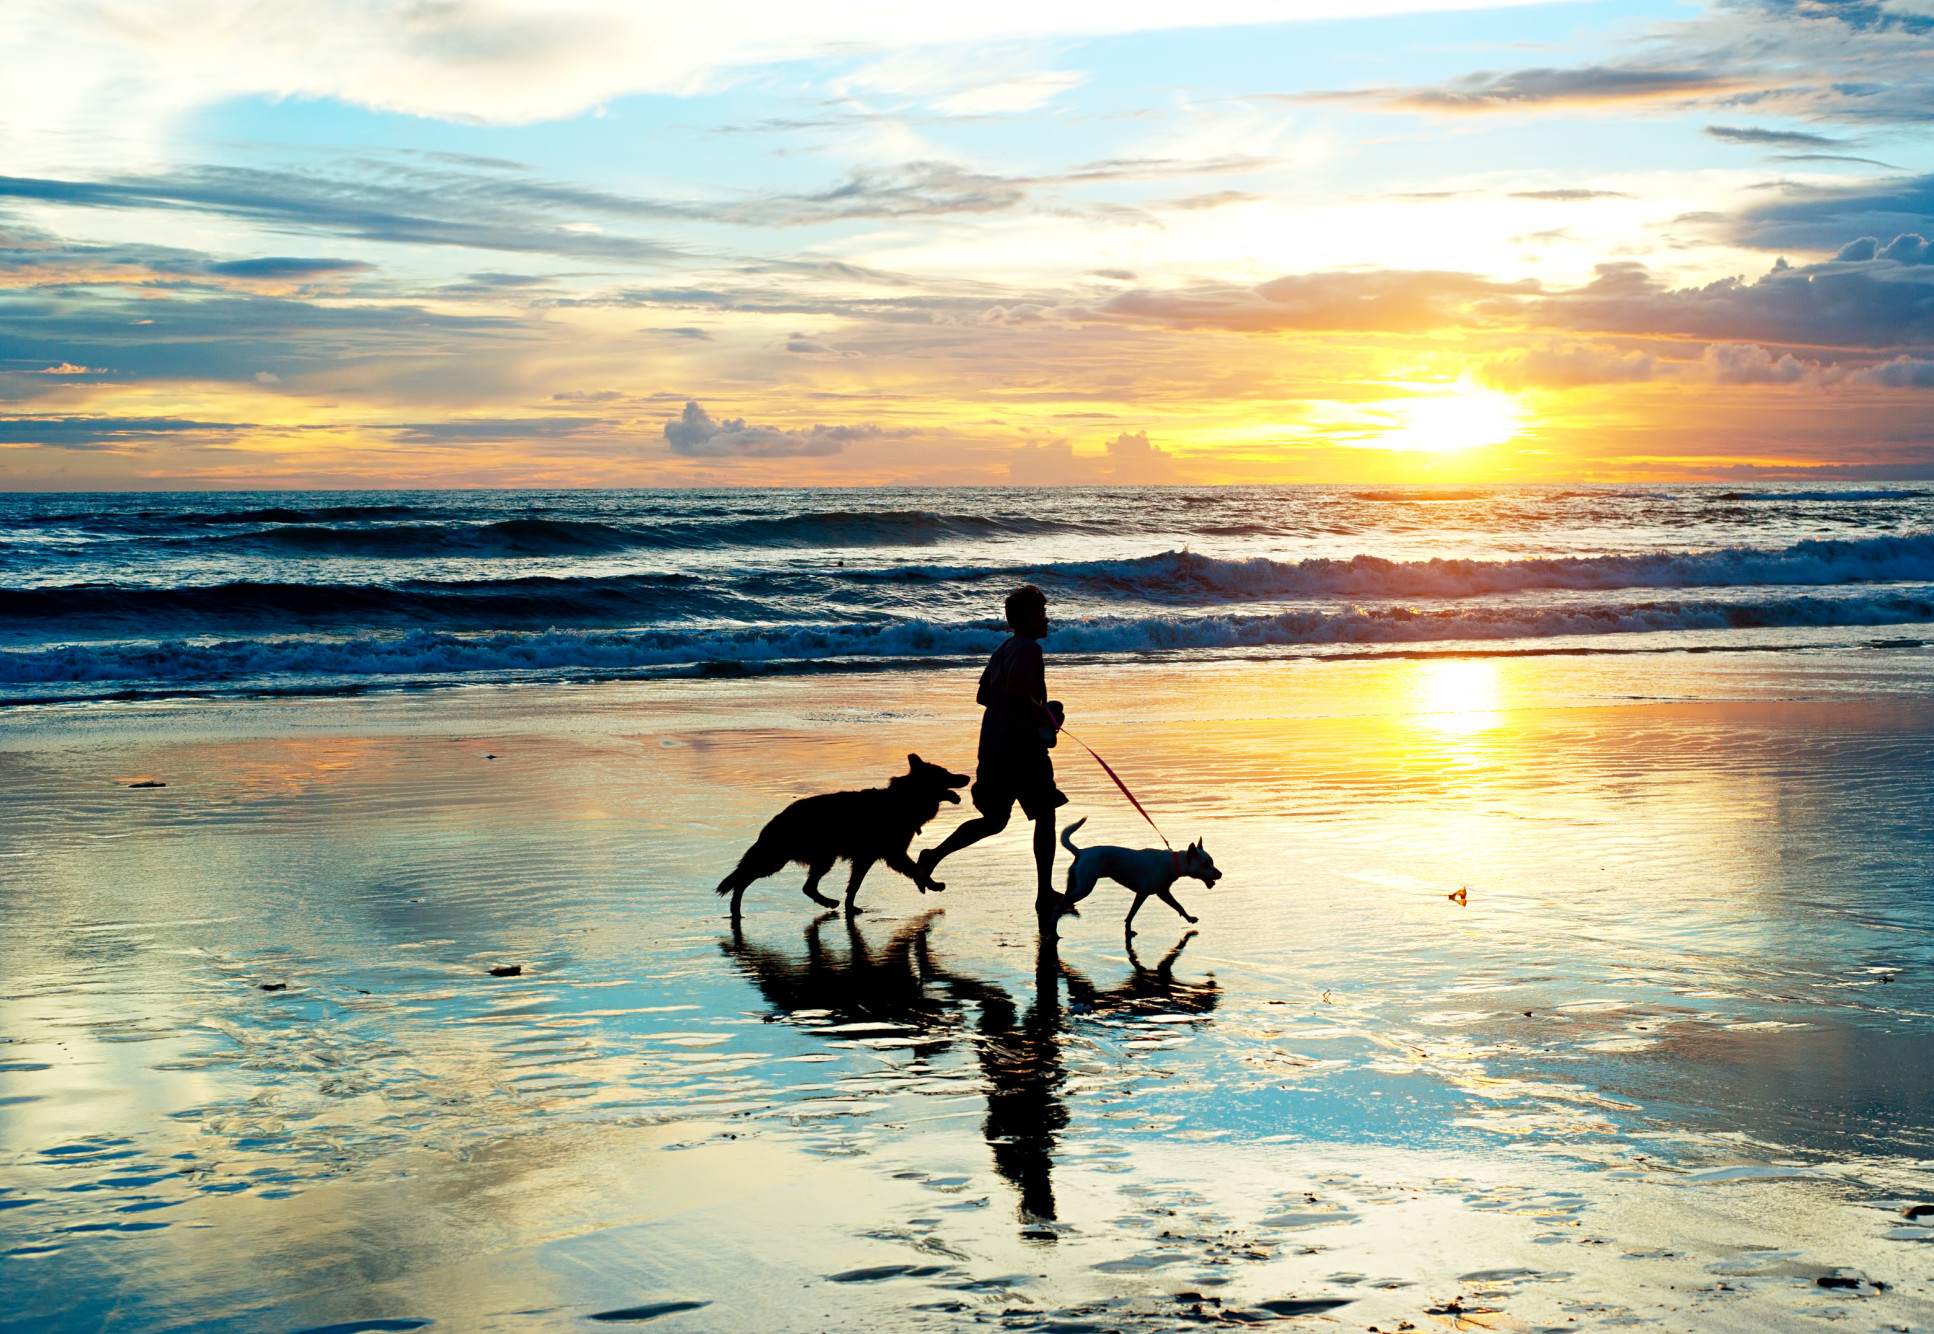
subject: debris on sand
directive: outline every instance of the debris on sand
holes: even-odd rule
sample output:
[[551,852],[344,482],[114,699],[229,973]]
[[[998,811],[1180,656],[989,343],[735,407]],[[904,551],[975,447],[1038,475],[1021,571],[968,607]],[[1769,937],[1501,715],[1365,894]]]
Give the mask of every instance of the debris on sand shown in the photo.
[[164,781],[152,780],[132,782],[126,785],[129,789],[151,789],[164,788],[168,785]]
[[287,989],[288,983],[277,982],[275,983],[264,983],[258,985],[261,991],[268,992],[279,992]]
[[512,977],[521,976],[523,972],[522,965],[502,965],[488,969],[489,975],[495,977]]
[[1902,1216],[1909,1219],[1914,1219],[1934,1215],[1934,1205],[1922,1204],[1915,1204],[1904,1209]]
[[602,1322],[641,1322],[672,1314],[701,1309],[711,1304],[706,1300],[680,1300],[674,1299],[590,1314],[586,1319]]
[[1885,1291],[1887,1286],[1884,1282],[1868,1279],[1857,1271],[1839,1267],[1833,1273],[1816,1278],[1815,1283],[1819,1288],[1848,1290],[1862,1296],[1872,1296]]
[[1461,887],[1456,891],[1446,896],[1451,901],[1463,906],[1467,903],[1467,887]]

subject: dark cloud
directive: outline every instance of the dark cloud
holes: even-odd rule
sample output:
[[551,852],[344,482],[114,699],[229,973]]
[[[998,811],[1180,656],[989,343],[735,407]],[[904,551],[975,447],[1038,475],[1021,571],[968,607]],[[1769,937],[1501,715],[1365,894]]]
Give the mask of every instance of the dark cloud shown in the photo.
[[374,266],[364,262],[344,259],[277,257],[265,257],[254,259],[213,263],[206,265],[206,271],[219,276],[268,279],[302,279],[349,273],[370,271]]
[[[1398,110],[1477,113],[1566,107],[1703,105],[1714,109],[1845,124],[1920,125],[1934,119],[1934,82],[1927,78],[1927,40],[1934,18],[1916,5],[1875,0],[1721,0],[1695,18],[1656,24],[1634,36],[1628,57],[1568,68],[1537,67],[1508,71],[1479,71],[1426,88],[1378,88],[1307,95],[1298,100],[1364,101]],[[1723,141],[1768,146],[1830,146],[1836,141],[1803,133],[1717,125],[1707,131]]]
[[1775,154],[1773,160],[1784,162],[1832,161],[1879,167],[1890,170],[1897,170],[1893,165],[1879,160],[1842,154],[1822,153],[1803,153],[1799,154]]
[[199,212],[289,230],[384,242],[642,261],[668,258],[675,251],[656,242],[573,227],[583,216],[653,219],[705,216],[702,210],[540,182],[456,172],[380,170],[352,177],[205,165],[164,174],[119,176],[98,182],[0,176],[0,197],[89,208]]
[[917,433],[907,428],[884,428],[870,424],[842,425],[789,429],[747,424],[743,418],[717,421],[695,401],[688,401],[680,418],[666,423],[662,431],[672,453],[682,456],[701,458],[733,458],[824,457],[840,453],[849,442],[908,437]]
[[1840,145],[1845,141],[1811,133],[1773,130],[1756,127],[1739,127],[1708,125],[1703,132],[1707,135],[1727,143],[1768,147],[1831,147]]
[[1522,315],[1537,324],[1570,330],[1812,347],[1886,348],[1934,343],[1934,270],[1880,259],[1865,263],[1831,263],[1798,268],[1780,265],[1754,282],[1735,277],[1696,288],[1670,290],[1640,264],[1601,264],[1595,281],[1571,292],[1555,293],[1523,305]]
[[1560,105],[1585,105],[1639,101],[1684,100],[1730,90],[1738,86],[1737,78],[1720,70],[1597,66],[1568,68],[1533,68],[1500,73],[1482,70],[1433,88],[1404,91],[1386,96],[1393,105],[1416,110],[1447,111],[1492,111]]
[[1728,239],[1735,244],[1776,251],[1804,250],[1835,251],[1854,237],[1892,237],[1907,233],[1934,235],[1934,174],[1877,184],[1869,183],[1844,187],[1821,187],[1785,184],[1777,199],[1752,207],[1727,223]]
[[1851,378],[1859,383],[1891,388],[1934,388],[1934,361],[1902,356],[1889,361],[1862,369]]
[[[264,371],[286,378],[312,372],[350,372],[373,363],[397,365],[419,358],[447,364],[453,357],[476,362],[550,337],[541,326],[512,319],[447,315],[404,304],[334,306],[277,296],[193,291],[177,295],[140,287],[128,293],[94,287],[83,296],[61,293],[51,298],[42,288],[0,288],[0,366],[36,370],[53,362],[114,369],[119,377],[148,380],[253,381]],[[107,267],[100,256],[67,252],[65,262],[84,269]],[[63,271],[59,251],[37,252],[50,270]],[[0,250],[0,268],[15,255]]]
[[203,422],[190,419],[106,417],[0,417],[0,444],[31,445],[73,450],[99,450],[120,448],[161,437],[184,435],[231,435],[252,428],[246,423]]

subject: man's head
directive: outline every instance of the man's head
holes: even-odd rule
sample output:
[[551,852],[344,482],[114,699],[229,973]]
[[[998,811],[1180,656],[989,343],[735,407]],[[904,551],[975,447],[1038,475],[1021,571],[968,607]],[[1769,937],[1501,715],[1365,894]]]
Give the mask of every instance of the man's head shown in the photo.
[[1047,629],[1046,599],[1041,589],[1030,583],[1021,586],[1008,594],[1005,603],[1005,615],[1007,623],[1014,633],[1030,638],[1039,639],[1045,636]]

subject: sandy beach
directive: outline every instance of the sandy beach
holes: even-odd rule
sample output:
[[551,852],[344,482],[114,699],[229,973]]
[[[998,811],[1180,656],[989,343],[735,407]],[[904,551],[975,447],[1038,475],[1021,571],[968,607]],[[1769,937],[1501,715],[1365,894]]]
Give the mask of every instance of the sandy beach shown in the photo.
[[[1924,648],[1851,653],[1736,653],[1063,668],[1052,677],[1076,731],[1115,764],[1174,839],[1204,839],[1227,876],[1213,891],[1182,883],[1195,930],[1152,902],[1125,943],[1126,894],[1104,887],[1044,950],[1029,907],[1029,854],[1018,828],[949,862],[943,896],[876,869],[855,925],[816,913],[791,871],[754,887],[736,937],[710,889],[771,813],[799,794],[882,781],[911,752],[970,767],[972,674],[957,671],[399,692],[344,699],[146,701],[15,709],[0,715],[6,974],[0,1034],[0,1233],[10,1290],[0,1329],[560,1330],[639,1322],[681,1330],[934,1329],[1145,1330],[1278,1321],[1345,1329],[1920,1328],[1934,1320],[1932,1228],[1907,1211],[1934,1198],[1927,924],[1930,698]],[[1093,762],[1065,742],[1056,761],[1085,841],[1153,841]]]

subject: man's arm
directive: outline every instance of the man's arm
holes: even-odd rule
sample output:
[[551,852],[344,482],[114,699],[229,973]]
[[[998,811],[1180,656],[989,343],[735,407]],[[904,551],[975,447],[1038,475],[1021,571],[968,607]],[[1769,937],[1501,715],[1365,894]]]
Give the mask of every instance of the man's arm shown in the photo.
[[1037,641],[1027,640],[1017,650],[1017,659],[1007,677],[1007,702],[1014,718],[1034,717],[1038,725],[1055,730],[1060,724],[1045,707],[1046,693],[1044,670],[1044,655]]

